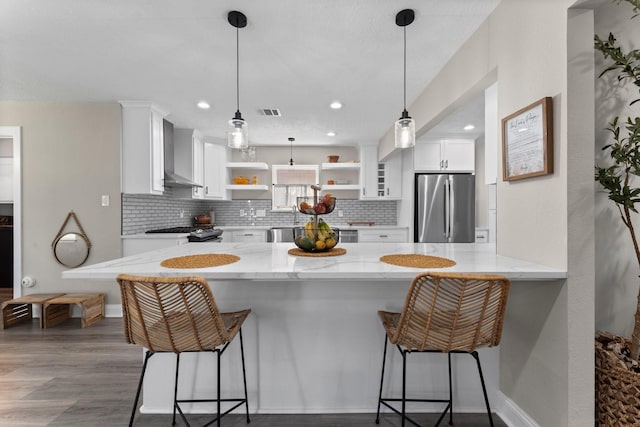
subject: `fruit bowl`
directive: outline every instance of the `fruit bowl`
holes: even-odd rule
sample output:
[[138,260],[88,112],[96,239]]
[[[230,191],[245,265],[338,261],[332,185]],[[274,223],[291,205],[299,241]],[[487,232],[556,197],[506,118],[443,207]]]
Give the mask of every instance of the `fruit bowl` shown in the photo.
[[318,198],[318,202],[314,204],[313,198],[301,197],[297,197],[297,204],[298,210],[302,213],[310,215],[322,215],[331,213],[335,208],[336,202],[336,198],[330,194]]
[[301,227],[297,227],[293,229],[294,237],[294,242],[298,248],[306,252],[325,252],[335,247],[339,241],[339,229],[323,228]]

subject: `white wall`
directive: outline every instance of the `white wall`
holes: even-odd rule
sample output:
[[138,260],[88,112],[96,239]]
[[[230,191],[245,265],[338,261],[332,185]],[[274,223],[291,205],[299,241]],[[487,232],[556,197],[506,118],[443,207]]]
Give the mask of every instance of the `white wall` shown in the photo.
[[[66,268],[57,263],[52,252],[51,244],[69,212],[74,211],[92,244],[88,264],[121,257],[120,229],[120,106],[116,103],[55,103],[33,102],[0,102],[0,126],[22,126],[23,275],[33,276],[38,284],[23,293],[72,292],[106,292],[108,304],[118,304],[121,298],[116,283],[63,280],[60,273]],[[101,195],[110,195],[110,207],[101,207]],[[74,224],[65,229],[69,231],[78,231]]]
[[[590,145],[584,143],[585,134],[578,131],[576,124],[590,129],[593,104],[592,87],[592,65],[582,56],[582,68],[569,64],[575,54],[592,53],[593,25],[589,14],[574,16],[567,11],[574,1],[543,0],[534,2],[519,0],[503,0],[411,106],[409,110],[416,120],[419,133],[428,129],[456,107],[496,81],[498,85],[498,117],[502,118],[545,96],[553,96],[554,146],[555,169],[553,174],[515,182],[497,181],[498,225],[497,249],[499,254],[568,270],[570,279],[562,283],[516,283],[512,288],[501,348],[501,392],[542,426],[576,426],[593,425],[593,158]],[[379,155],[383,159],[393,151],[393,134],[390,130],[379,143]],[[501,146],[498,151],[498,176],[501,176]],[[570,95],[581,101],[572,103],[569,115]],[[580,217],[575,219],[575,209],[579,209]]]
[[[620,215],[614,203],[607,198],[607,193],[596,183],[596,217],[595,238],[597,242],[596,251],[596,329],[608,331],[630,337],[633,326],[633,316],[637,305],[636,297],[640,283],[638,263],[634,253],[630,234],[620,219]],[[639,97],[638,91],[630,82],[621,87],[612,81],[614,73],[596,80],[596,140],[595,149],[596,161],[603,166],[611,163],[601,150],[606,143],[611,142],[610,132],[605,129],[613,117],[640,116],[640,105],[628,106],[630,101]],[[624,2],[619,6],[607,4],[597,9],[595,17],[595,33],[604,38],[612,31],[625,49],[640,49],[640,29],[637,18],[631,21],[632,8]],[[604,61],[600,53],[596,53],[596,69],[598,73],[604,69]],[[635,214],[633,218],[635,230],[640,230],[640,219]],[[640,180],[636,179],[635,185],[640,184]]]

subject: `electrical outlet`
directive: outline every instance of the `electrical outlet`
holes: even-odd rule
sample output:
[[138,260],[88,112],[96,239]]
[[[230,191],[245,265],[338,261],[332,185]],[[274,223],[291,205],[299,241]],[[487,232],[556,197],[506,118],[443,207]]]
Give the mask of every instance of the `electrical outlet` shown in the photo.
[[342,217],[344,216],[343,214],[343,210],[338,210],[338,217]]
[[180,209],[180,210],[179,214],[180,218],[184,218],[185,212],[185,210],[184,209]]
[[246,216],[245,211],[244,209],[240,209],[240,213],[239,216],[242,217]]
[[102,195],[101,198],[101,206],[106,207],[110,205],[109,195]]

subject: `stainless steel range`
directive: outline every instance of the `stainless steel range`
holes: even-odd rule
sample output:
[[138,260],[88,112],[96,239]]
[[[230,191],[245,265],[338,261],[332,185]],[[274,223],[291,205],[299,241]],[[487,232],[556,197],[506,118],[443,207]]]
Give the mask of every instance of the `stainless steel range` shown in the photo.
[[188,238],[189,242],[221,242],[222,240],[221,236],[224,230],[216,229],[214,225],[199,225],[197,226],[175,227],[145,231],[148,233],[161,233],[165,234],[174,233],[174,234],[189,233]]

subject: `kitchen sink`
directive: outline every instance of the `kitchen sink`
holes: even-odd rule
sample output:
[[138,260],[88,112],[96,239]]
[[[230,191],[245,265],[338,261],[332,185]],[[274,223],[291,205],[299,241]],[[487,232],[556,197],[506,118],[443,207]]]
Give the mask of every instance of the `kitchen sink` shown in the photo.
[[294,226],[283,226],[281,227],[274,227],[270,228],[267,232],[267,242],[293,242],[294,240],[293,232]]

